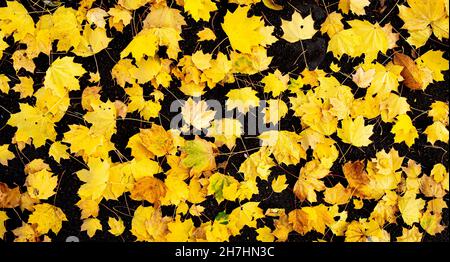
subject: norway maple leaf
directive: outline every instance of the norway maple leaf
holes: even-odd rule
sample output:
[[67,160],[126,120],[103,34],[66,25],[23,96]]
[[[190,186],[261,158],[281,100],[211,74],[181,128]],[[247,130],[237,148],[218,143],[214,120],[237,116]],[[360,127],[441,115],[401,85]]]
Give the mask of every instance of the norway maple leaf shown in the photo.
[[355,120],[348,118],[342,120],[342,128],[338,128],[338,135],[342,140],[344,142],[353,145],[357,147],[368,146],[371,142],[370,138],[373,133],[373,125],[364,126],[364,119],[362,116],[358,116]]

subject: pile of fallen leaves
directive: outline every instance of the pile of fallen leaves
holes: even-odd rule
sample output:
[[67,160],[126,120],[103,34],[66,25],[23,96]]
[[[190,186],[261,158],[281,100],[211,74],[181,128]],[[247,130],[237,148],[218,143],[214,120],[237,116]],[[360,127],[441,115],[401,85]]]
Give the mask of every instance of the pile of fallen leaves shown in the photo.
[[[0,165],[5,166],[19,158],[21,167],[0,174],[0,237],[18,241],[51,241],[64,228],[81,219],[79,230],[91,238],[102,231],[116,237],[131,233],[136,241],[228,241],[245,232],[253,232],[258,241],[282,241],[316,232],[312,240],[379,241],[421,241],[424,236],[440,234],[447,226],[442,211],[447,208],[449,184],[448,162],[449,118],[448,100],[435,101],[418,115],[406,94],[427,97],[427,90],[440,82],[448,81],[448,57],[449,7],[449,0],[408,0],[389,5],[384,1],[354,0],[308,1],[326,15],[319,20],[313,12],[297,10],[295,1],[253,0],[129,0],[107,1],[82,0],[74,4],[45,1],[8,1],[0,6],[0,86],[1,136]],[[295,70],[288,72],[272,61],[284,61],[267,50],[278,43],[302,48]],[[239,120],[258,107],[263,111],[264,123],[278,127],[247,137],[245,123]],[[308,64],[306,44],[318,37],[325,39],[326,62],[315,68]],[[131,33],[131,38],[105,74],[101,69],[109,65],[95,58],[112,50],[111,42]],[[176,101],[185,99],[180,112],[184,125],[177,129],[161,123],[170,101]],[[76,194],[64,197],[76,199],[77,217],[69,216],[59,198],[69,192],[61,181],[67,176],[76,178]],[[218,90],[226,90],[219,99],[225,109],[234,113],[221,118],[202,97]],[[443,158],[430,161],[407,156],[412,149],[419,152],[428,146],[445,151]],[[379,150],[373,131],[382,126],[381,136],[390,137],[391,143]],[[234,149],[246,139],[257,140],[260,146],[238,152]],[[140,130],[118,129],[119,122],[139,122]],[[197,43],[192,52],[181,48],[188,37]],[[282,195],[295,202],[295,206],[284,206],[285,201],[276,201]],[[418,128],[418,116],[429,119],[427,126]],[[358,159],[346,159],[354,149],[363,155]],[[402,22],[400,27],[392,25],[386,17],[394,17]],[[264,13],[274,13],[277,23],[269,23]],[[127,206],[120,210],[109,206],[112,200]],[[183,135],[189,130],[205,131],[195,136]],[[126,139],[126,147],[118,146],[117,137]],[[39,152],[42,157],[30,158],[26,152]],[[108,76],[115,80],[111,85],[102,84]],[[431,42],[444,48],[427,48]],[[95,66],[84,66],[88,58]],[[13,131],[12,138],[5,134],[8,129]],[[238,157],[238,166],[229,160]],[[264,199],[261,191],[271,191]],[[402,232],[390,231],[393,225]],[[66,122],[67,117],[79,122]]]

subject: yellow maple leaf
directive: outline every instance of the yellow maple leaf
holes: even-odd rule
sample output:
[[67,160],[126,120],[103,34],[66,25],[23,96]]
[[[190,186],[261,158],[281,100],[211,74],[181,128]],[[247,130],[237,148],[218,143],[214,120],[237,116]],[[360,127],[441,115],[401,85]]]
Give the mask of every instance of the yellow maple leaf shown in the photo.
[[213,120],[216,113],[214,110],[209,110],[208,105],[205,101],[199,100],[201,101],[196,101],[190,97],[185,103],[181,110],[181,115],[182,113],[183,119],[187,125],[191,125],[198,130],[200,130],[204,128],[208,128],[210,126],[210,122]]
[[399,115],[406,114],[409,110],[410,112],[410,106],[407,101],[406,97],[402,97],[396,94],[391,92],[384,98],[379,102],[379,106],[381,115],[381,119],[385,122],[393,122],[395,118]]
[[15,155],[10,151],[8,149],[9,144],[4,144],[6,145],[0,145],[0,164],[7,166],[8,165],[8,161],[14,159]]
[[256,238],[258,241],[265,242],[273,242],[275,238],[273,234],[272,235],[272,231],[269,227],[265,226],[263,227],[256,230],[256,231],[258,234]]
[[110,171],[109,172],[110,166],[109,160],[103,160],[99,158],[90,158],[87,164],[90,170],[84,169],[81,170],[76,173],[79,179],[84,182],[81,186],[78,191],[78,195],[83,199],[90,199],[94,200],[101,199],[106,188],[108,182]]
[[36,242],[36,239],[38,239],[38,233],[32,225],[24,223],[22,223],[22,226],[15,228],[17,229],[12,230],[13,233],[16,238],[13,240],[16,242]]
[[448,143],[449,139],[449,132],[445,125],[441,122],[440,121],[436,121],[425,129],[424,133],[427,135],[427,141],[431,143],[431,144],[435,144],[437,140],[438,141],[441,141],[445,143]]
[[396,241],[399,242],[421,242],[423,235],[416,226],[414,226],[410,229],[404,228],[402,230],[402,235],[398,237],[397,237]]
[[0,239],[3,239],[4,235],[7,231],[5,227],[5,221],[9,219],[9,218],[6,213],[6,211],[0,211]]
[[277,97],[288,88],[289,76],[288,74],[284,75],[277,69],[274,73],[270,73],[261,80],[261,81],[264,85],[264,93],[268,93],[272,92],[273,97],[276,98]]
[[352,191],[347,188],[344,188],[340,182],[333,187],[325,189],[324,196],[324,201],[330,204],[335,205],[340,205],[348,203],[352,195]]
[[137,239],[137,241],[163,241],[166,239],[165,237],[168,232],[167,224],[172,219],[163,218],[162,214],[160,209],[156,209],[151,206],[145,207],[140,205],[135,211],[132,221],[131,226],[131,232]]
[[70,144],[70,152],[75,153],[81,155],[85,159],[92,157],[101,157],[106,158],[109,151],[114,149],[112,142],[108,139],[101,135],[94,136],[91,132],[90,129],[85,126],[79,125],[69,125],[70,130],[64,133],[64,137],[62,142]]
[[285,117],[288,112],[288,108],[285,102],[279,99],[280,100],[271,99],[266,102],[270,105],[269,106],[265,108],[264,115],[264,121],[266,124],[269,123],[277,124],[281,119],[281,118]]
[[281,176],[277,176],[274,180],[273,178],[271,186],[273,191],[277,193],[280,193],[288,187],[288,183],[287,185],[286,182],[287,180],[285,175],[279,175]]
[[422,214],[421,211],[424,207],[426,202],[422,199],[416,199],[416,195],[415,194],[410,192],[406,192],[403,196],[399,197],[398,203],[398,207],[404,221],[407,225],[411,225],[414,223],[419,222]]
[[359,15],[365,15],[366,13],[364,9],[365,7],[369,6],[370,2],[369,0],[340,0],[338,6],[338,7],[344,14],[348,14],[350,10],[353,14]]
[[172,242],[184,242],[188,241],[195,227],[193,221],[190,219],[186,219],[182,222],[179,217],[174,221],[170,222],[167,225],[169,232],[167,235],[167,241]]
[[386,231],[382,229],[376,220],[360,219],[359,221],[355,220],[350,222],[345,233],[345,241],[348,242],[390,242],[390,236]]
[[361,55],[360,48],[361,41],[361,37],[355,31],[347,29],[348,30],[343,30],[333,35],[328,43],[327,52],[332,52],[335,56],[339,58],[343,55],[346,54],[352,57],[356,57]]
[[127,106],[127,111],[130,112],[138,111],[141,116],[146,120],[157,117],[162,107],[161,104],[156,101],[152,100],[145,100],[143,94],[143,88],[138,85],[133,85],[133,87],[126,88],[125,91],[128,95],[130,99],[130,101]]
[[239,171],[244,174],[245,180],[254,180],[257,176],[263,180],[267,180],[270,173],[270,168],[276,165],[270,156],[271,152],[268,147],[261,147],[258,151],[250,155],[240,166]]
[[[432,32],[441,40],[443,37],[448,38],[448,31],[441,29],[443,28],[448,27],[448,11],[446,12],[446,0],[436,0],[431,3],[426,0],[408,0],[407,2],[410,7],[403,5],[399,5],[399,16],[404,22],[403,28],[408,30],[410,37],[406,40],[410,43],[413,44],[418,48],[425,44]],[[419,35],[422,35],[420,41],[415,40]]]
[[54,128],[54,123],[49,116],[36,107],[33,107],[29,105],[24,103],[19,103],[20,109],[19,113],[12,114],[10,118],[7,123],[12,126],[17,127],[17,130],[15,134],[15,140],[18,142],[23,142],[27,143],[30,138],[32,139],[32,143],[37,147],[44,145],[47,139],[53,141],[55,140],[56,136],[56,132]]
[[243,129],[241,121],[231,118],[221,118],[223,119],[213,121],[210,128],[208,129],[207,136],[215,138],[215,144],[220,147],[225,144],[230,150],[235,146],[237,138],[240,138],[242,133],[243,133]]
[[194,20],[198,22],[200,20],[209,21],[210,17],[210,13],[217,10],[217,7],[215,3],[210,0],[185,0],[184,3],[184,10],[191,15]]
[[102,231],[102,226],[99,219],[95,218],[88,218],[84,220],[81,226],[81,231],[86,231],[90,239],[91,238],[92,238],[98,230]]
[[105,103],[101,103],[97,105],[92,105],[92,111],[87,113],[84,117],[86,121],[92,124],[90,129],[90,133],[95,136],[103,135],[107,138],[111,137],[116,131],[116,121],[117,113],[113,102],[108,101]]
[[436,182],[436,180],[429,176],[424,175],[420,178],[419,182],[420,192],[427,197],[435,197],[440,198],[444,197],[446,193],[444,189],[444,187],[442,183]]
[[445,228],[441,223],[442,217],[442,215],[438,213],[438,214],[427,211],[422,216],[420,220],[420,224],[423,229],[429,234],[433,236],[442,232]]
[[245,114],[253,107],[257,107],[259,104],[259,98],[256,96],[257,92],[250,87],[247,87],[243,88],[230,90],[227,94],[228,99],[226,103],[227,110],[232,110],[235,108],[240,112]]
[[231,176],[225,175],[219,173],[215,173],[209,177],[208,191],[208,195],[213,195],[219,204],[225,199],[233,201],[237,198],[238,181]]
[[92,216],[93,217],[97,217],[99,212],[99,204],[97,201],[89,199],[81,199],[81,200],[76,203],[76,204],[81,210],[81,219],[84,219]]
[[131,53],[133,57],[137,60],[139,60],[144,57],[144,55],[151,57],[155,55],[158,48],[158,43],[159,41],[153,30],[148,29],[144,29],[138,33],[127,46],[120,54],[121,58],[125,57]]
[[320,180],[329,174],[329,170],[325,168],[321,167],[317,160],[313,160],[306,163],[304,167],[302,167],[300,171],[300,175],[294,186],[293,191],[296,197],[303,201],[307,200],[312,203],[317,202],[317,193],[315,192],[320,192],[326,189],[324,182]]
[[449,121],[449,108],[448,103],[447,103],[440,101],[436,101],[432,103],[431,108],[428,113],[429,116],[432,117],[434,122],[439,121],[443,123],[444,125],[448,125]]
[[369,87],[374,79],[375,73],[376,75],[376,70],[374,69],[370,69],[366,71],[361,67],[358,67],[358,68],[352,76],[352,80],[356,83],[358,87],[365,88]]
[[197,35],[199,39],[199,41],[214,41],[216,39],[216,35],[215,34],[212,30],[208,28],[205,28],[203,29],[197,33]]
[[361,42],[359,48],[360,48],[360,52],[366,54],[366,61],[370,61],[374,60],[379,52],[385,53],[388,49],[388,39],[387,34],[383,30],[378,23],[372,24],[369,21],[355,20],[348,21],[348,22],[354,32],[361,37]]
[[151,5],[150,12],[145,19],[143,23],[144,24],[143,28],[163,28],[165,27],[172,28],[180,32],[182,31],[182,26],[185,26],[186,24],[185,18],[181,14],[180,10],[163,5]]
[[275,230],[271,233],[280,241],[286,241],[290,232],[292,231],[292,226],[289,222],[288,220],[288,216],[283,212],[280,216],[280,218],[274,221]]
[[100,28],[105,28],[106,22],[104,18],[109,16],[107,12],[106,11],[102,9],[97,7],[98,8],[92,8],[87,11],[86,16],[86,20],[91,24],[93,24]]
[[107,11],[110,16],[109,21],[109,27],[114,28],[120,32],[122,32],[124,27],[131,23],[132,16],[130,11],[125,9],[118,5],[114,6],[116,7],[111,8]]
[[61,97],[55,95],[51,89],[45,86],[40,88],[35,92],[34,97],[36,97],[36,107],[44,113],[54,122],[60,121],[62,119],[70,105],[70,100],[69,96]]
[[54,158],[56,162],[60,163],[61,159],[69,159],[70,157],[70,156],[67,152],[68,147],[64,144],[58,141],[57,141],[53,143],[52,144],[49,149],[49,155]]
[[82,65],[74,62],[74,57],[62,57],[64,58],[59,58],[54,61],[46,72],[44,83],[46,87],[51,89],[54,94],[60,97],[63,97],[67,95],[69,91],[75,90],[79,90],[80,88],[78,77],[82,76],[86,72]]
[[344,26],[342,22],[343,18],[341,14],[336,12],[332,12],[327,15],[327,17],[323,23],[322,23],[320,31],[323,34],[327,33],[330,38],[334,36],[337,33],[343,30],[344,30]]
[[163,156],[170,153],[174,150],[174,139],[171,133],[166,131],[163,127],[153,123],[150,129],[140,129],[140,136],[142,143],[146,148],[148,150],[152,153],[157,156]]
[[303,40],[311,39],[317,31],[314,27],[314,21],[311,14],[306,17],[307,18],[302,18],[301,14],[297,12],[294,12],[291,18],[291,21],[283,20],[282,18],[282,23],[281,27],[284,33],[282,38],[291,43],[294,43]]
[[205,210],[204,206],[198,205],[193,204],[189,209],[189,213],[194,216],[200,217]]
[[394,140],[395,143],[399,143],[404,142],[410,147],[414,144],[415,139],[419,137],[418,133],[411,120],[409,116],[405,114],[397,116],[397,120],[393,127],[392,126],[391,132],[395,135]]
[[211,67],[212,54],[208,53],[205,54],[202,50],[199,50],[192,54],[191,59],[194,64],[198,69],[203,71]]
[[234,49],[244,53],[252,53],[252,47],[260,45],[264,40],[264,36],[261,32],[261,28],[264,27],[264,22],[261,21],[261,17],[256,16],[246,17],[250,7],[246,6],[247,7],[239,7],[232,13],[228,11],[224,17],[224,22],[222,23],[222,27],[228,37],[232,47]]
[[8,82],[11,80],[5,75],[1,74],[0,75],[0,91],[6,94],[8,94],[8,93],[10,89]]
[[20,83],[15,85],[12,89],[16,92],[19,92],[20,94],[20,98],[25,98],[33,95],[34,91],[33,86],[34,82],[32,78],[30,77],[19,77]]
[[354,120],[347,118],[342,120],[342,128],[338,128],[338,137],[342,139],[343,142],[353,145],[357,147],[368,146],[371,142],[370,138],[373,133],[373,125],[369,125],[365,126],[364,123],[364,119],[362,116],[358,116]]
[[107,47],[112,39],[107,37],[107,33],[105,28],[99,27],[94,28],[96,29],[91,29],[91,27],[87,26],[84,29],[79,45],[72,51],[77,55],[84,57],[91,56],[98,53]]
[[178,204],[183,203],[189,198],[190,190],[190,189],[187,183],[182,180],[181,178],[174,176],[169,176],[165,179],[164,183],[167,187],[167,191],[163,199],[161,200],[163,205],[180,205]]
[[379,94],[383,98],[387,96],[391,91],[398,91],[399,81],[404,80],[401,74],[403,67],[398,65],[395,65],[391,63],[385,66],[377,63],[374,66],[375,73],[366,94],[374,95],[372,94]]
[[0,27],[3,34],[7,36],[13,35],[16,42],[24,39],[27,34],[33,35],[35,30],[34,22],[32,18],[29,14],[27,10],[20,2],[12,1],[6,1],[6,7],[0,7]]
[[66,216],[61,209],[55,206],[45,203],[41,204],[34,205],[34,210],[30,216],[29,215],[28,223],[37,225],[36,231],[40,234],[47,234],[50,230],[56,234],[59,232],[62,227],[62,222],[67,220]]
[[292,224],[294,230],[300,234],[303,235],[312,230],[314,230],[322,234],[326,233],[325,232],[325,228],[330,225],[334,222],[333,218],[328,211],[327,207],[322,204],[321,205],[310,207],[304,207],[300,209],[296,209],[292,211],[288,214],[290,224]]
[[258,206],[260,202],[247,202],[239,207],[235,208],[228,217],[229,221],[228,225],[227,225],[232,235],[238,235],[241,229],[245,226],[252,228],[256,228],[257,224],[257,220],[264,217],[263,210]]
[[333,233],[337,236],[344,236],[348,226],[347,217],[348,219],[348,212],[346,211],[339,212],[339,207],[336,205],[332,205],[334,206],[329,207],[329,211],[330,215],[334,218],[335,222],[330,225],[329,227]]
[[58,177],[53,175],[52,173],[44,169],[40,171],[32,173],[28,175],[26,180],[27,190],[30,196],[33,198],[43,199],[43,200],[47,199],[55,194],[54,189],[56,188],[58,181]]
[[435,81],[444,81],[444,76],[441,71],[445,71],[449,70],[449,61],[443,57],[444,53],[443,51],[439,51],[429,50],[424,54],[417,58],[415,61],[419,67],[426,67],[430,70],[432,71],[433,79]]
[[258,138],[262,140],[262,146],[268,146],[275,158],[279,163],[283,163],[287,165],[294,165],[300,162],[301,159],[306,159],[306,152],[300,144],[300,136],[294,132],[283,130],[278,131],[274,130],[270,130],[262,133]]
[[108,225],[110,229],[108,231],[115,236],[119,236],[124,232],[125,228],[124,224],[121,218],[119,217],[118,219],[111,217],[109,217],[108,220]]

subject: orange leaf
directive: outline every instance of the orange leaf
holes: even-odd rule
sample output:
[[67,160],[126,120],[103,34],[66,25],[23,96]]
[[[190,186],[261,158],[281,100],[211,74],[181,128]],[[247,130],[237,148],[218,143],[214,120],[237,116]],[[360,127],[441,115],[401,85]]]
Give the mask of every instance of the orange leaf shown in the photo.
[[135,183],[134,187],[131,191],[131,198],[135,200],[146,200],[151,203],[158,205],[161,198],[165,196],[167,189],[163,181],[153,177],[147,176],[140,179]]
[[401,73],[401,75],[404,79],[403,83],[409,88],[413,90],[418,90],[422,89],[422,81],[420,78],[420,70],[415,62],[408,56],[400,53],[395,53],[393,61],[395,65],[399,65],[404,67]]
[[20,193],[19,187],[16,187],[12,189],[8,187],[5,183],[0,183],[0,208],[14,208],[18,206],[19,207],[21,194]]

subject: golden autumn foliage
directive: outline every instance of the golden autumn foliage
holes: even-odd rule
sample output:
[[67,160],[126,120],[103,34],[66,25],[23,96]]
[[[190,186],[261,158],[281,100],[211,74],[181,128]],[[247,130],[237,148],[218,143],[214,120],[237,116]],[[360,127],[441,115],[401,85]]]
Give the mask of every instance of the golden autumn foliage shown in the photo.
[[[361,0],[340,0],[328,6],[320,1],[310,1],[314,8],[296,8],[297,1],[250,0],[175,0],[119,0],[112,3],[83,0],[70,7],[62,1],[44,1],[43,7],[10,0],[0,7],[0,205],[0,240],[23,242],[47,242],[77,230],[83,239],[116,239],[155,242],[192,242],[246,240],[269,242],[283,242],[299,237],[315,241],[382,242],[418,242],[447,230],[449,178],[448,163],[449,120],[448,97],[448,51],[449,13],[448,0],[410,0],[397,2]],[[324,9],[321,19],[316,9]]]

